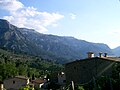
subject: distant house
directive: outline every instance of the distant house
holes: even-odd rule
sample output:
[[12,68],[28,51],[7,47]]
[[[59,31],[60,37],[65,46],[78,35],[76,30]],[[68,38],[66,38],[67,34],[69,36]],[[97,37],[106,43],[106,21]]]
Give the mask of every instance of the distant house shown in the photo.
[[112,66],[116,63],[119,63],[120,62],[120,58],[116,57],[108,57],[106,52],[104,56],[102,56],[102,53],[99,53],[99,57],[94,57],[93,53],[91,52],[89,53],[88,54],[88,58],[81,60],[74,61],[66,64],[65,66],[66,82],[68,82],[68,83],[72,81],[74,81],[76,83],[82,84],[90,81],[94,77],[96,78],[102,75],[111,75],[112,73],[112,68],[113,70]]
[[43,88],[41,87],[45,84],[46,80],[40,78],[38,79],[32,80],[31,83],[34,84],[34,87],[41,88]]
[[65,85],[66,84],[66,80],[65,73],[64,72],[60,72],[59,74],[58,72],[58,84],[61,85]]
[[29,78],[22,76],[18,76],[4,80],[4,85],[5,89],[10,90],[17,90],[23,86],[25,86],[29,84]]

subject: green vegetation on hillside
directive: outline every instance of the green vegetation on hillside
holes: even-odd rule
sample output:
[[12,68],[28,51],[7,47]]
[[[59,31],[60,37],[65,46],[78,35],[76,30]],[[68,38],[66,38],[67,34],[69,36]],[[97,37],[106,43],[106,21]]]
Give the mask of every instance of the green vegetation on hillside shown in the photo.
[[41,77],[45,75],[50,74],[57,71],[59,72],[59,71],[63,70],[63,66],[59,64],[55,64],[57,63],[50,61],[52,60],[47,60],[37,57],[30,56],[22,54],[15,54],[11,52],[1,49],[0,50],[0,80],[3,80],[8,78],[13,77],[17,75],[22,75],[30,77],[36,76],[34,77]]

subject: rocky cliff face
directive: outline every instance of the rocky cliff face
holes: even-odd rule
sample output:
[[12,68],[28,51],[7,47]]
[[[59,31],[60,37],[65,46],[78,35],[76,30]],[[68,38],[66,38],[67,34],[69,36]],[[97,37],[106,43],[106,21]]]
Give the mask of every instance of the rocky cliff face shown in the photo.
[[30,29],[23,28],[19,28],[15,26],[10,24],[8,21],[0,19],[0,46],[18,52],[23,52],[28,54],[40,56],[44,58],[53,59],[57,60],[59,62],[66,62],[68,59],[68,61],[73,60],[85,58],[87,57],[86,53],[90,51],[93,51],[95,54],[97,56],[99,52],[107,52],[109,54],[113,54],[111,50],[107,45],[103,44],[95,43],[91,43],[83,40],[79,40],[73,37],[63,37],[52,35],[48,35],[39,33],[34,30]]

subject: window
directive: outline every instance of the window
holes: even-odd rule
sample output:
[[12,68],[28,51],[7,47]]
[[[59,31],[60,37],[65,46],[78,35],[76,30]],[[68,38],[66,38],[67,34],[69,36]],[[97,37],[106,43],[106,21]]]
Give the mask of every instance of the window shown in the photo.
[[75,69],[76,69],[75,65],[74,68]]
[[83,69],[86,69],[85,65],[84,67],[83,65]]
[[63,80],[64,83],[66,83],[66,80]]
[[13,84],[15,84],[15,81],[13,81]]

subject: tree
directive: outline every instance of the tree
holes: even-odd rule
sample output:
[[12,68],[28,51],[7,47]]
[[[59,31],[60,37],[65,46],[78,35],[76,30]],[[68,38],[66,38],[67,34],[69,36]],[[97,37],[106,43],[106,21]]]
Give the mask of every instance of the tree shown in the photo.
[[24,87],[22,87],[18,90],[34,90],[34,87],[29,85],[28,85]]
[[27,75],[27,68],[29,68],[25,65],[20,65],[18,66],[19,74],[20,75]]
[[84,88],[82,86],[78,86],[77,90],[84,90]]

